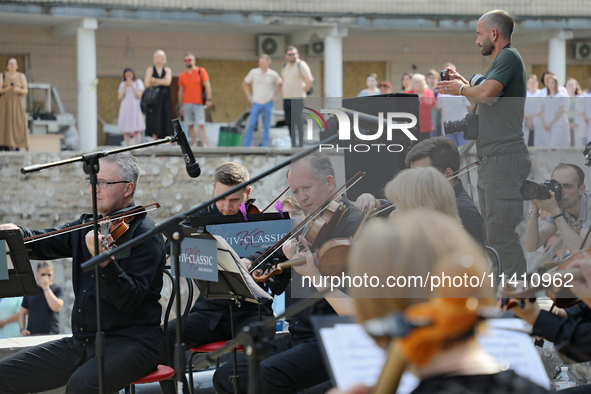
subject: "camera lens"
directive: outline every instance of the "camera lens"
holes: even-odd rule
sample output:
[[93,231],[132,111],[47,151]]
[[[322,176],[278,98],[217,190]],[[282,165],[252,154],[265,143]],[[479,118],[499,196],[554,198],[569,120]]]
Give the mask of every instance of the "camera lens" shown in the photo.
[[528,197],[528,199],[536,199],[540,196],[542,191],[540,185],[537,184],[532,182],[525,185],[524,186],[524,195]]

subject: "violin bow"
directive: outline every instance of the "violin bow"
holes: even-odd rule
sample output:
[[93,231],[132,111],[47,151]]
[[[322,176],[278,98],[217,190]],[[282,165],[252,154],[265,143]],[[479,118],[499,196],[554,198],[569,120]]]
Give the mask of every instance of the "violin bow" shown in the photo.
[[[29,237],[23,239],[25,245],[26,244],[46,239],[51,238],[58,235],[64,234],[89,227],[93,226],[92,221],[87,223],[82,223],[74,226],[59,230],[53,231],[48,233],[40,234],[35,236]],[[152,204],[145,206],[138,207],[128,211],[115,215],[102,218],[99,221],[99,226],[110,221],[115,220],[121,219],[132,216],[158,209],[161,207],[159,203],[152,203]]]
[[373,217],[378,215],[383,212],[389,210],[387,209],[395,208],[393,204],[394,203],[388,202],[384,204],[373,209],[373,210],[370,216]]
[[261,265],[280,247],[286,242],[304,229],[305,225],[314,220],[328,207],[328,203],[332,201],[337,197],[340,196],[364,177],[367,173],[359,171],[353,176],[330,197],[323,206],[318,208],[291,231],[288,233],[274,245],[265,251],[258,259],[254,261],[249,271],[250,275]]
[[267,207],[262,210],[262,214],[263,213],[268,209],[280,198],[290,189],[290,186],[288,186],[285,190],[274,199]]
[[459,169],[448,176],[445,178],[449,180],[453,179],[477,167],[481,164],[478,160],[464,167]]

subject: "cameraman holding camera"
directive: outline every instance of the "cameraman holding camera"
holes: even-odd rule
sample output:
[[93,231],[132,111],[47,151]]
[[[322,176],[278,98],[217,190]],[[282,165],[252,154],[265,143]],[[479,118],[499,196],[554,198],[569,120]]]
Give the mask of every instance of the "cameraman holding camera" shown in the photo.
[[[525,192],[523,198],[537,197],[531,201],[532,207],[529,214],[529,218],[525,236],[525,249],[529,252],[533,252],[543,245],[558,231],[562,237],[565,245],[572,254],[581,249],[581,244],[591,225],[591,191],[585,190],[584,179],[585,174],[581,168],[573,164],[559,163],[552,173],[552,181],[547,181],[542,185],[532,184],[541,190],[541,193],[534,194]],[[550,214],[544,223],[538,228],[539,209],[547,210]]]
[[[484,223],[486,244],[492,246],[499,254],[503,270],[508,275],[525,273],[526,269],[526,260],[515,228],[523,218],[523,202],[519,193],[519,188],[530,172],[531,162],[527,148],[524,142],[522,128],[526,90],[526,71],[521,57],[517,50],[511,47],[511,37],[514,26],[514,20],[505,10],[495,10],[484,14],[478,21],[476,42],[484,56],[493,55],[494,61],[484,77],[477,75],[469,82],[453,69],[448,68],[449,81],[440,81],[435,89],[441,94],[462,95],[468,98],[471,103],[478,104],[477,155],[480,163],[478,184],[479,198]],[[470,119],[466,119],[470,130]]]

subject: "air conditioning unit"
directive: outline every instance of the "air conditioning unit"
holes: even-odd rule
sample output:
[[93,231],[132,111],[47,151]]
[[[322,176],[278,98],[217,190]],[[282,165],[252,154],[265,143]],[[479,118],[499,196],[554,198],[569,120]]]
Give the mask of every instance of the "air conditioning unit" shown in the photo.
[[257,38],[257,57],[265,54],[273,58],[283,58],[285,55],[285,37],[280,35],[258,35]]
[[575,47],[574,58],[578,60],[591,60],[591,42],[576,42]]
[[324,42],[322,41],[315,41],[317,42],[312,42],[308,44],[308,57],[324,57]]

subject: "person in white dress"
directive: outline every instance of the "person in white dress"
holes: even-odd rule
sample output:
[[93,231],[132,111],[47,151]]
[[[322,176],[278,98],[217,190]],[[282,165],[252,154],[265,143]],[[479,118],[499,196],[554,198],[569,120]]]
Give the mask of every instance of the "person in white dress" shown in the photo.
[[566,81],[565,87],[568,93],[569,99],[569,105],[567,111],[569,122],[571,141],[571,146],[586,146],[586,141],[585,132],[586,126],[582,116],[581,109],[583,102],[580,97],[582,90],[577,80],[573,78],[571,78]]
[[589,77],[588,86],[587,90],[583,90],[579,99],[580,103],[579,110],[579,114],[581,115],[582,127],[585,130],[581,131],[586,142],[591,141],[591,77]]
[[568,99],[567,95],[559,91],[559,86],[558,79],[555,75],[551,75],[547,80],[546,87],[546,95],[541,102],[541,109],[540,116],[543,128],[546,133],[546,137],[549,138],[549,147],[565,147],[570,146],[570,139],[568,118],[567,114],[568,104]]
[[533,74],[527,78],[527,88],[525,105],[524,110],[524,115],[523,128],[524,138],[527,145],[531,138],[530,133],[533,133],[533,146],[548,146],[548,143],[542,130],[539,116],[540,110],[540,101],[537,97],[539,93],[538,84],[539,86],[537,75]]

